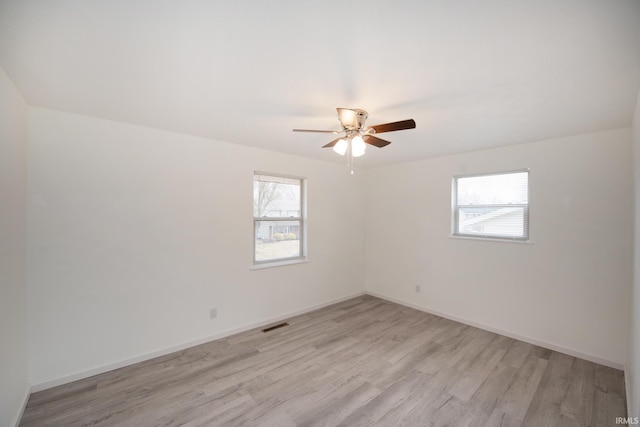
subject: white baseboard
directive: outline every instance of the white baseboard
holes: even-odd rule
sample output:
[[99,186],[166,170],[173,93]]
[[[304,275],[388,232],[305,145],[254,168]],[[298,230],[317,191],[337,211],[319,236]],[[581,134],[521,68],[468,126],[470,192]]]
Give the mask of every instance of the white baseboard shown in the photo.
[[391,297],[371,291],[366,291],[366,294],[425,312],[441,317],[482,329],[491,332],[521,341],[558,352],[606,366],[621,370],[625,369],[622,363],[605,359],[544,341],[524,336],[508,331],[486,325],[463,318],[451,315],[426,307],[417,305],[410,302]]
[[192,347],[266,325],[277,322],[334,304],[350,299],[365,295],[365,292],[359,292],[350,295],[307,307],[285,314],[217,333],[213,335],[160,350],[148,353],[116,362],[51,380],[33,384],[31,386],[31,392],[35,392],[40,391],[86,378],[148,360]]
[[32,391],[30,387],[27,387],[27,388],[24,393],[22,401],[23,401],[22,405],[19,411],[16,415],[12,424],[13,426],[18,427],[20,423],[27,405],[29,399]]

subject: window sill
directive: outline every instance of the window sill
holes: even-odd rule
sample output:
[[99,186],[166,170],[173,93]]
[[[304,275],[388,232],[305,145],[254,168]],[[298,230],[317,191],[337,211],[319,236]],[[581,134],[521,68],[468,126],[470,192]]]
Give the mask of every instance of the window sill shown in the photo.
[[534,242],[530,240],[501,239],[499,238],[483,237],[464,236],[460,235],[450,235],[451,240],[452,239],[466,240],[481,241],[497,242],[504,243],[510,243],[530,245]]
[[270,262],[255,264],[250,267],[250,270],[260,270],[269,268],[278,267],[297,264],[305,263],[309,262],[308,258],[304,258],[292,259],[287,260]]

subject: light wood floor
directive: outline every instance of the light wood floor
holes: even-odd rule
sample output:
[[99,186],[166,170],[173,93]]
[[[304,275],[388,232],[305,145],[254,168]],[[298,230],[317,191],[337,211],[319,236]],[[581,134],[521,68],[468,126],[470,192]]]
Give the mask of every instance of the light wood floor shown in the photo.
[[236,426],[365,426],[615,426],[615,417],[626,417],[623,372],[508,338],[372,297],[363,296],[289,319],[289,326],[266,333],[254,330],[62,386],[32,394],[20,425],[25,426]]

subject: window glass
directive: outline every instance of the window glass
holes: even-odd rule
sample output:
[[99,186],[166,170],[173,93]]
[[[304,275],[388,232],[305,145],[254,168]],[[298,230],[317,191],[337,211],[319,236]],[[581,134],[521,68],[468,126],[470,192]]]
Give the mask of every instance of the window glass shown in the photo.
[[305,227],[304,208],[304,179],[259,173],[255,173],[253,184],[254,241],[254,264],[261,264],[300,259],[304,258]]
[[453,184],[453,235],[463,236],[510,239],[515,240],[528,240],[529,234],[529,200],[528,171],[519,171],[506,173],[454,177]]

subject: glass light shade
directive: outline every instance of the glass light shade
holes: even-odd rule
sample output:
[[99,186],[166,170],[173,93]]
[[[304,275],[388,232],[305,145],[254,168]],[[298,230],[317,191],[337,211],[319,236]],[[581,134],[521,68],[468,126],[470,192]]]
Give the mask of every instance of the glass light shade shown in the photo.
[[366,146],[365,142],[361,136],[357,135],[352,139],[351,144],[351,148],[353,157],[359,157],[365,154]]
[[333,146],[333,150],[337,153],[343,156],[346,152],[348,145],[347,141],[345,139],[341,139]]

